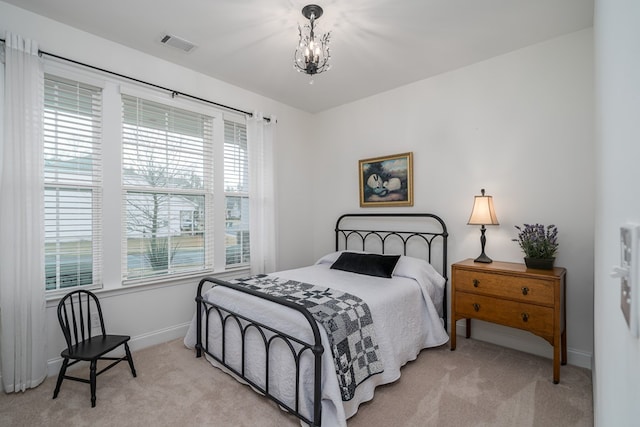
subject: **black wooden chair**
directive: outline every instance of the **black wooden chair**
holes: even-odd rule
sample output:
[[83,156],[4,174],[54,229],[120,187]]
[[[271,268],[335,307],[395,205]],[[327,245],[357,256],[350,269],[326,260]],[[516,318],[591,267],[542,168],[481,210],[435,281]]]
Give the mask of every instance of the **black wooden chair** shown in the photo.
[[[53,398],[57,397],[63,380],[68,379],[91,384],[91,406],[95,408],[96,398],[96,377],[107,370],[124,360],[128,361],[133,377],[137,377],[128,343],[130,336],[122,335],[106,335],[102,312],[98,298],[91,292],[84,290],[75,290],[62,298],[58,305],[58,318],[66,341],[67,347],[61,354],[63,362],[59,372]],[[90,361],[90,380],[66,375],[67,368],[81,361]],[[105,357],[104,355],[117,348],[123,344],[126,355],[122,357]],[[97,360],[113,360],[113,362],[97,373]],[[92,328],[101,330],[92,336]]]

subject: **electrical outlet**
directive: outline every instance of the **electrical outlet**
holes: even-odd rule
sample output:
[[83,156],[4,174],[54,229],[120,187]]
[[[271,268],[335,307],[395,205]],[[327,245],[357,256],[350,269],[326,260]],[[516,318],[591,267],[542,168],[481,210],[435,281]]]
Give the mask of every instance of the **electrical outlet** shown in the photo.
[[99,328],[100,326],[100,321],[99,314],[97,313],[91,313],[91,328]]

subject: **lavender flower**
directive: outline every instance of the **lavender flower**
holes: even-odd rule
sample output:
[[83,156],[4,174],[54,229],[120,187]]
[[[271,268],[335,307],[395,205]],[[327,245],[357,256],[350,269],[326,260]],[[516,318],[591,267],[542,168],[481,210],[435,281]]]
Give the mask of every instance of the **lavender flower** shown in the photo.
[[519,231],[517,239],[512,240],[517,242],[525,254],[529,258],[553,258],[558,248],[557,235],[558,233],[556,225],[550,225],[546,227],[540,224],[524,224],[524,228],[517,226],[514,227]]

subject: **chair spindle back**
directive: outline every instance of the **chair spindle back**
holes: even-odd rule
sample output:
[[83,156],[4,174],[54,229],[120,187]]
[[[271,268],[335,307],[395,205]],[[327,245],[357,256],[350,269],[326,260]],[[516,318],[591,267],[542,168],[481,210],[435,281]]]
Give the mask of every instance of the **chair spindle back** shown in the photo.
[[77,290],[66,295],[62,300],[58,307],[58,317],[68,348],[70,348],[80,342],[90,339],[92,336],[92,319],[96,314],[102,336],[106,335],[101,307],[98,298],[91,292],[84,290]]

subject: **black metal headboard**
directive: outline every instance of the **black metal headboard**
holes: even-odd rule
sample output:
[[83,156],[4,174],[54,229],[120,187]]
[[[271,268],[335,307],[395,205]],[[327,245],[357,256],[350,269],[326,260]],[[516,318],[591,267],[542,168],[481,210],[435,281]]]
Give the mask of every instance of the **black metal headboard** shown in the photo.
[[378,253],[390,253],[408,255],[418,254],[434,266],[445,279],[445,289],[442,308],[445,330],[447,323],[447,305],[446,286],[448,282],[447,267],[447,244],[448,234],[446,225],[442,219],[436,215],[428,213],[383,213],[363,214],[343,214],[337,219],[335,230],[335,250],[348,249],[367,251],[371,250]]

